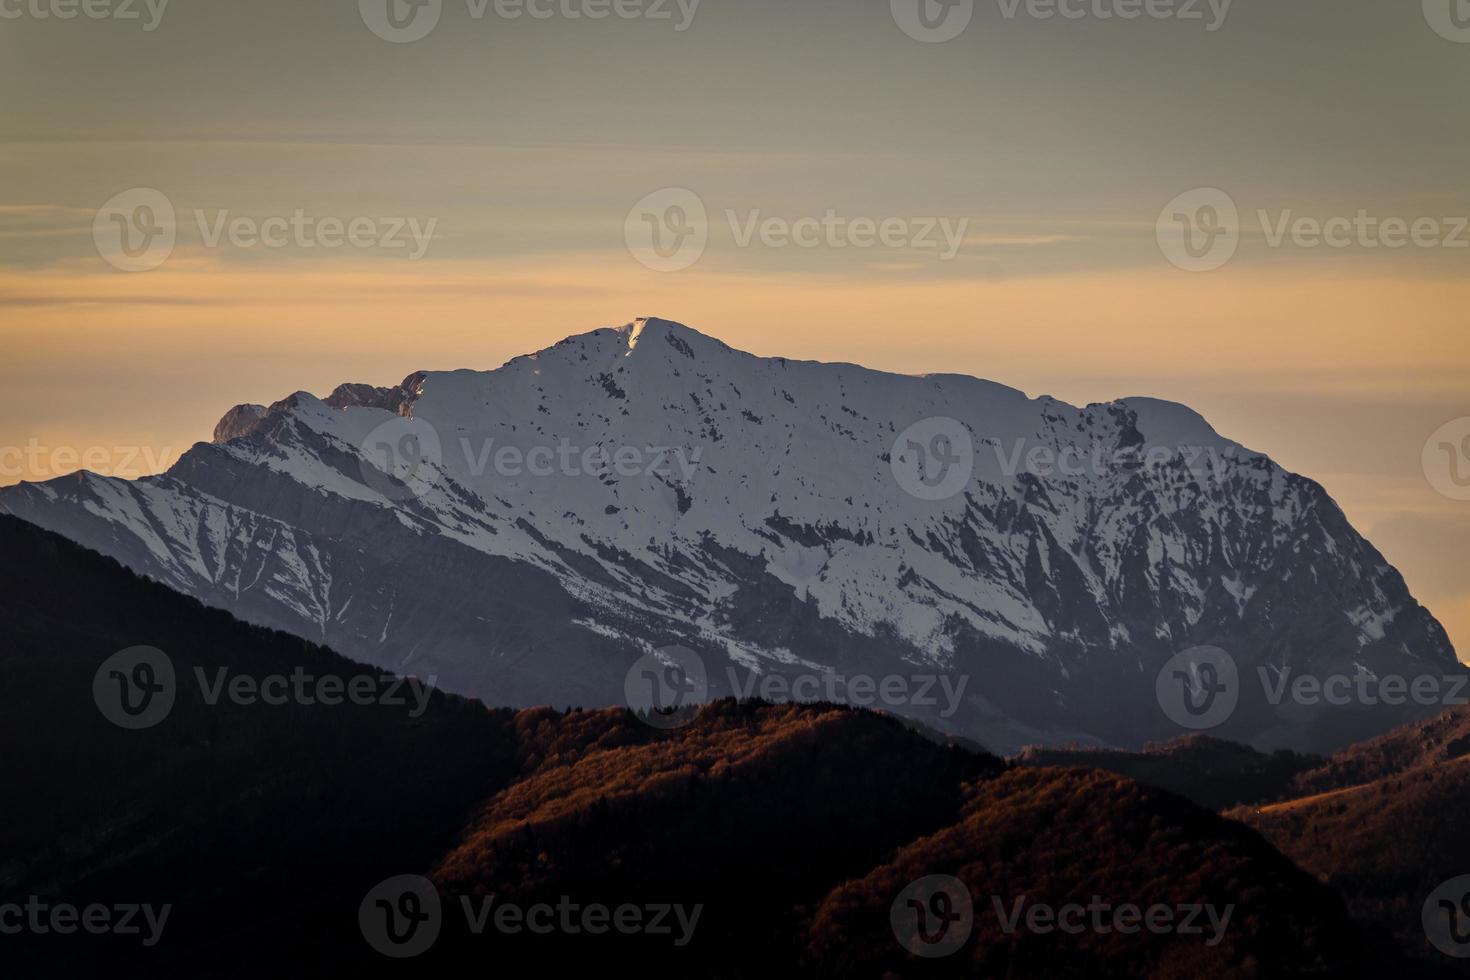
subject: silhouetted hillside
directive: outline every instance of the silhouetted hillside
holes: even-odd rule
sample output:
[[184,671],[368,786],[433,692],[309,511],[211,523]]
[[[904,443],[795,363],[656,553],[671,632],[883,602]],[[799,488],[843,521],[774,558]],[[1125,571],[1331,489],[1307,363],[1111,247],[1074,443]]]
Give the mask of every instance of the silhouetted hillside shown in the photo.
[[[625,710],[511,712],[436,694],[419,703],[326,704],[293,696],[276,705],[207,691],[245,677],[362,678],[374,691],[385,676],[286,635],[250,627],[29,525],[0,517],[1,734],[0,776],[8,795],[0,814],[0,903],[167,904],[172,910],[156,946],[129,935],[0,935],[6,978],[517,975],[551,968],[572,977],[628,964],[685,977],[775,977],[803,969],[833,976],[985,975],[1034,976],[1346,976],[1369,962],[1354,943],[1338,900],[1247,830],[1168,793],[1092,770],[1009,770],[995,757],[935,741],[888,716],[834,706],[714,702],[671,730],[652,727]],[[980,895],[1028,900],[1203,903],[1235,909],[1217,944],[1174,934],[1000,937]],[[947,958],[918,960],[901,947],[889,909],[916,877],[958,874],[977,894],[976,937]],[[689,918],[671,931],[564,929],[542,936],[486,925],[506,904],[682,910]],[[429,876],[443,931],[420,956],[390,959],[373,948],[364,916],[421,909],[379,895],[379,884],[402,875]],[[120,650],[156,647],[174,675],[172,707],[149,727],[132,730],[108,695],[117,686],[164,690],[163,675],[110,667]]]
[[1293,781],[1291,796],[1301,796],[1359,785],[1388,776],[1463,758],[1470,754],[1470,707],[1461,706],[1444,711],[1433,717],[1405,725],[1375,738],[1348,747],[1335,753],[1321,764],[1303,773]]
[[1449,961],[1427,943],[1421,917],[1425,902],[1440,884],[1466,874],[1470,864],[1470,841],[1465,833],[1470,809],[1470,763],[1452,763],[1416,769],[1362,786],[1323,794],[1263,808],[1241,808],[1226,815],[1252,825],[1276,847],[1344,896],[1354,916],[1393,934],[1402,948],[1418,953],[1434,965],[1445,966]]
[[1267,755],[1242,744],[1193,733],[1162,743],[1151,743],[1138,753],[1105,749],[1028,747],[1015,761],[1023,766],[1082,766],[1107,770],[1180,794],[1205,807],[1216,810],[1236,804],[1277,799],[1289,791],[1295,777],[1324,763],[1322,757],[1280,750]]
[[[247,625],[129,572],[116,563],[10,517],[0,517],[0,616],[6,640],[0,650],[0,729],[6,749],[0,760],[7,801],[0,809],[0,903],[39,894],[54,901],[173,904],[164,942],[144,951],[135,940],[49,935],[27,942],[3,936],[15,977],[87,976],[64,965],[105,956],[114,975],[259,975],[259,958],[277,950],[283,969],[300,973],[356,955],[362,941],[351,914],[367,888],[390,873],[430,864],[480,800],[508,782],[519,766],[513,713],[438,694],[419,718],[413,706],[371,705],[236,704],[224,695],[211,707],[198,689],[194,668],[256,678],[296,671],[349,678],[380,674],[296,638]],[[180,690],[168,717],[147,730],[125,731],[106,720],[93,698],[94,673],[113,653],[138,645],[155,646],[171,659]]]
[[1439,885],[1470,872],[1470,838],[1465,835],[1470,806],[1470,711],[1460,707],[1336,753],[1322,766],[1297,778],[1291,800],[1265,807],[1242,807],[1227,814],[1256,828],[1281,851],[1344,895],[1354,915],[1393,935],[1401,947],[1421,955],[1427,964],[1442,968],[1449,960],[1427,942],[1421,918],[1424,904]]
[[[578,756],[550,762],[494,798],[432,876],[443,892],[505,897],[526,903],[572,894],[607,903],[677,901],[705,907],[700,932],[684,958],[753,975],[796,957],[800,911],[823,896],[834,882],[863,873],[895,848],[956,818],[965,782],[1003,772],[1001,760],[935,744],[893,719],[839,707],[770,706],[724,701],[705,707],[687,729],[642,744],[598,746]],[[556,937],[557,956],[568,956],[569,941]],[[627,712],[598,712],[611,723]]]
[[[861,879],[836,888],[823,902],[810,928],[810,957],[823,976],[956,977],[1158,977],[1369,976],[1339,897],[1313,881],[1248,830],[1170,795],[1102,771],[1043,769],[1013,771],[1002,778],[977,785],[959,823],[915,842]],[[908,882],[934,873],[952,876],[967,885],[973,909],[973,936],[955,955],[921,960],[895,947],[889,932],[890,903]],[[1082,904],[1186,907],[1199,904],[1216,909],[1216,918],[1198,917],[1203,934],[1085,929],[1079,934],[1005,926],[1020,907]],[[1207,923],[1224,920],[1229,909],[1229,925],[1217,932]]]

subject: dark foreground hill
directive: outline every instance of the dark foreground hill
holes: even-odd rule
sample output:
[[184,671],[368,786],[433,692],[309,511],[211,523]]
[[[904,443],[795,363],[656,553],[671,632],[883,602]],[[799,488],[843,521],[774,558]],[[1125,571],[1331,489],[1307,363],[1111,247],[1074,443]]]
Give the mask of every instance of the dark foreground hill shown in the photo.
[[[86,966],[105,960],[110,976],[259,975],[261,964],[276,961],[286,973],[306,973],[362,942],[350,912],[372,884],[403,867],[427,866],[479,802],[519,772],[513,713],[438,694],[416,719],[411,694],[406,705],[237,704],[224,694],[211,706],[197,686],[196,667],[213,683],[222,667],[230,678],[304,674],[345,678],[379,675],[298,638],[250,626],[130,573],[116,563],[13,519],[0,517],[1,731],[0,779],[8,799],[0,811],[0,902],[25,902],[32,894],[50,902],[173,905],[161,942],[144,949],[137,937],[44,934],[0,935],[10,977],[92,976]],[[163,720],[146,729],[127,731],[107,720],[94,699],[94,675],[113,654],[143,644],[167,653],[175,672],[176,702]]]
[[[837,888],[823,901],[811,925],[811,954],[830,976],[1003,977],[1226,977],[1328,975],[1351,968],[1350,954],[1359,944],[1340,913],[1341,899],[1315,883],[1252,832],[1171,795],[1095,769],[1043,769],[1018,770],[976,786],[957,823],[910,845],[864,877]],[[911,880],[936,873],[951,875],[969,885],[973,903],[974,938],[951,957],[914,963],[880,935],[893,897]],[[1201,934],[1188,941],[1171,932],[1126,932],[1116,911],[1128,906],[1168,910],[1181,931],[1189,909]],[[1084,907],[1071,918],[1090,927],[1076,931],[1016,928],[1017,917],[1033,907]]]
[[[1279,850],[1344,897],[1354,918],[1365,927],[1365,943],[1410,953],[1414,962],[1400,968],[1408,975],[1452,975],[1470,956],[1470,841],[1464,830],[1470,823],[1470,710],[1460,705],[1431,718],[1406,725],[1323,758],[1281,751],[1265,754],[1243,745],[1197,734],[1146,747],[1142,753],[1088,748],[1029,748],[1014,760],[1019,766],[1093,766],[1170,790],[1256,829]],[[1438,947],[1428,936],[1426,917],[1442,926]]]
[[[1005,975],[1010,976],[1353,976],[1380,968],[1356,942],[1341,901],[1245,829],[1181,799],[1117,777],[1077,770],[1010,771],[995,757],[932,741],[891,718],[850,709],[716,702],[671,729],[655,728],[626,711],[500,710],[415,689],[296,638],[242,624],[46,532],[0,517],[0,671],[0,778],[8,793],[0,820],[0,953],[6,977],[433,976],[657,970],[688,977]],[[1231,908],[1224,931],[1167,929],[1057,934],[1038,919],[998,932],[994,902],[1064,906],[1096,897],[1113,905]],[[918,943],[903,916],[951,908],[911,887],[935,874],[960,881],[976,914],[964,942],[937,958],[958,932],[925,930]],[[31,907],[121,910],[133,905],[170,910],[160,929],[96,935]],[[252,685],[305,676],[316,682],[274,704],[251,696]],[[325,704],[325,677],[377,693],[364,704]],[[141,645],[163,654],[174,679],[115,656]],[[167,687],[174,703],[159,719],[153,708]],[[423,887],[394,885],[401,875],[423,876]],[[108,699],[129,683],[131,699]]]
[[[1394,935],[1398,945],[1419,955],[1426,964],[1441,966],[1449,960],[1429,942],[1424,923],[1427,904],[1433,918],[1453,911],[1460,940],[1441,940],[1464,956],[1470,955],[1470,904],[1461,904],[1470,890],[1470,881],[1463,881],[1452,897],[1440,889],[1470,872],[1470,710],[1460,707],[1337,753],[1323,765],[1296,778],[1290,799],[1265,807],[1241,807],[1227,814],[1251,825],[1298,864],[1345,895],[1355,916]],[[1459,910],[1440,907],[1440,899],[1462,906]]]

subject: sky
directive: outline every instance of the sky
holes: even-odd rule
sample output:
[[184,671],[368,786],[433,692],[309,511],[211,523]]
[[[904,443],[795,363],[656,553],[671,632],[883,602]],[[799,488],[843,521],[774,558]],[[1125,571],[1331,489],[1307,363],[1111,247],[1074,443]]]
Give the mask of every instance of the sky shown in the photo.
[[168,466],[232,406],[355,381],[390,384],[419,369],[488,368],[574,333],[658,314],[759,354],[855,362],[903,373],[964,372],[1080,404],[1146,394],[1191,404],[1225,434],[1321,482],[1470,653],[1470,505],[1452,477],[1470,466],[1470,182],[1470,5],[1461,0],[957,0],[431,0],[419,7],[391,0],[0,0],[0,485],[88,468],[134,476]]

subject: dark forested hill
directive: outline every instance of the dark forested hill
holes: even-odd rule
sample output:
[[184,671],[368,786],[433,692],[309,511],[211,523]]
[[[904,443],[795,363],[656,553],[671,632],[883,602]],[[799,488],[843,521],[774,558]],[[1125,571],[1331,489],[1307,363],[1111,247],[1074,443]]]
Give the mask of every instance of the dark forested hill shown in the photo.
[[[421,690],[287,635],[247,626],[49,533],[0,517],[0,746],[0,784],[0,957],[6,978],[521,975],[534,968],[571,976],[632,967],[698,977],[979,975],[1086,976],[1348,976],[1376,967],[1355,941],[1341,901],[1244,828],[1170,794],[1087,769],[1010,770],[998,758],[934,740],[890,717],[841,707],[717,701],[666,730],[625,711],[504,710]],[[1000,929],[995,909],[1021,900],[1061,905],[1095,896],[1123,904],[1234,909],[1218,936],[1165,929],[1065,937]],[[934,874],[961,880],[975,912],[971,930],[946,957],[904,947],[908,889]],[[155,928],[94,935],[48,909],[121,911],[133,905],[168,914]],[[355,689],[363,703],[330,703]],[[514,926],[541,921],[548,935]],[[567,912],[601,906],[600,918]]]
[[[23,901],[31,895],[79,904],[172,903],[163,941],[143,950],[138,940],[77,934],[0,936],[0,946],[31,965],[10,976],[86,976],[62,966],[105,957],[113,972],[157,975],[252,974],[278,951],[283,969],[303,972],[361,944],[351,912],[370,885],[400,869],[428,866],[478,802],[508,782],[518,769],[513,713],[438,694],[417,718],[412,693],[403,691],[407,705],[238,704],[224,694],[211,706],[198,686],[197,667],[212,685],[223,667],[231,678],[302,674],[352,678],[379,674],[283,633],[255,628],[131,573],[116,563],[14,519],[0,517],[1,743],[0,770],[7,801],[0,814],[0,901]],[[99,667],[116,653],[142,644],[166,653],[174,673],[175,702],[165,718],[147,729],[123,730],[103,715],[92,691]]]
[[[1227,814],[1253,826],[1285,854],[1345,895],[1355,916],[1393,934],[1400,946],[1418,954],[1426,964],[1445,964],[1445,953],[1430,942],[1425,926],[1426,913],[1435,921],[1446,911],[1454,911],[1461,940],[1441,936],[1441,944],[1470,955],[1464,900],[1470,889],[1470,839],[1470,711],[1459,707],[1336,753],[1322,765],[1295,778],[1289,798],[1269,806],[1237,808]],[[1459,910],[1441,908],[1440,899],[1461,906]],[[1446,885],[1456,894],[1439,894]]]

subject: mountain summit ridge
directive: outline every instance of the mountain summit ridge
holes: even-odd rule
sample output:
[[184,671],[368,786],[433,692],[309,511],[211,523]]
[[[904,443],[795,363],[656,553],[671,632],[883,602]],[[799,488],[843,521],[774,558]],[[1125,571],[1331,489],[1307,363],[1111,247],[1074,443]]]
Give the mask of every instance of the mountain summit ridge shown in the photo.
[[[394,407],[380,402],[402,399],[408,415],[424,381],[435,375],[464,374],[487,377],[522,359],[536,360],[579,338],[592,338],[608,330],[625,338],[623,356],[632,356],[643,336],[663,337],[670,346],[688,345],[691,339],[729,353],[758,360],[778,361],[789,364],[842,368],[895,378],[977,385],[1009,392],[1033,402],[1053,402],[1071,408],[1080,407],[1049,395],[1029,396],[1024,391],[997,381],[959,372],[925,372],[921,374],[905,374],[867,367],[853,362],[793,359],[784,357],[767,357],[736,348],[710,335],[674,320],[644,315],[620,327],[606,327],[572,335],[535,352],[514,356],[498,367],[486,369],[415,370],[396,386],[381,386],[359,382],[341,383],[325,398],[300,390],[268,407],[246,403],[231,408],[216,427],[215,443],[250,434],[235,430],[240,418],[272,411],[299,396],[308,396],[336,408],[359,407]],[[1163,415],[1175,415],[1199,426],[1201,432],[1225,445],[1231,443],[1219,435],[1202,415],[1182,403],[1145,396],[1129,396],[1108,401],[1090,403],[1082,408],[1114,405],[1151,408]],[[692,347],[685,356],[693,356]]]
[[[0,491],[0,508],[65,535],[245,619],[295,632],[387,669],[437,675],[448,689],[508,705],[619,702],[629,665],[658,647],[680,643],[705,658],[712,695],[736,693],[748,678],[801,674],[967,678],[963,701],[951,716],[906,701],[890,707],[1005,752],[1033,742],[1081,741],[1128,745],[1179,733],[1155,702],[1154,676],[1173,654],[1204,643],[1228,649],[1251,684],[1257,668],[1411,673],[1459,667],[1443,630],[1319,485],[1222,436],[1193,409],[1140,397],[1079,407],[964,375],[895,375],[853,365],[757,357],[670,320],[651,317],[578,335],[488,371],[417,371],[393,388],[346,383],[324,399],[300,392],[257,414],[249,405],[225,415],[213,444],[196,444],[168,473],[132,482],[92,476]],[[1267,744],[1318,747],[1401,721],[1277,709],[1245,703],[1222,733]]]

